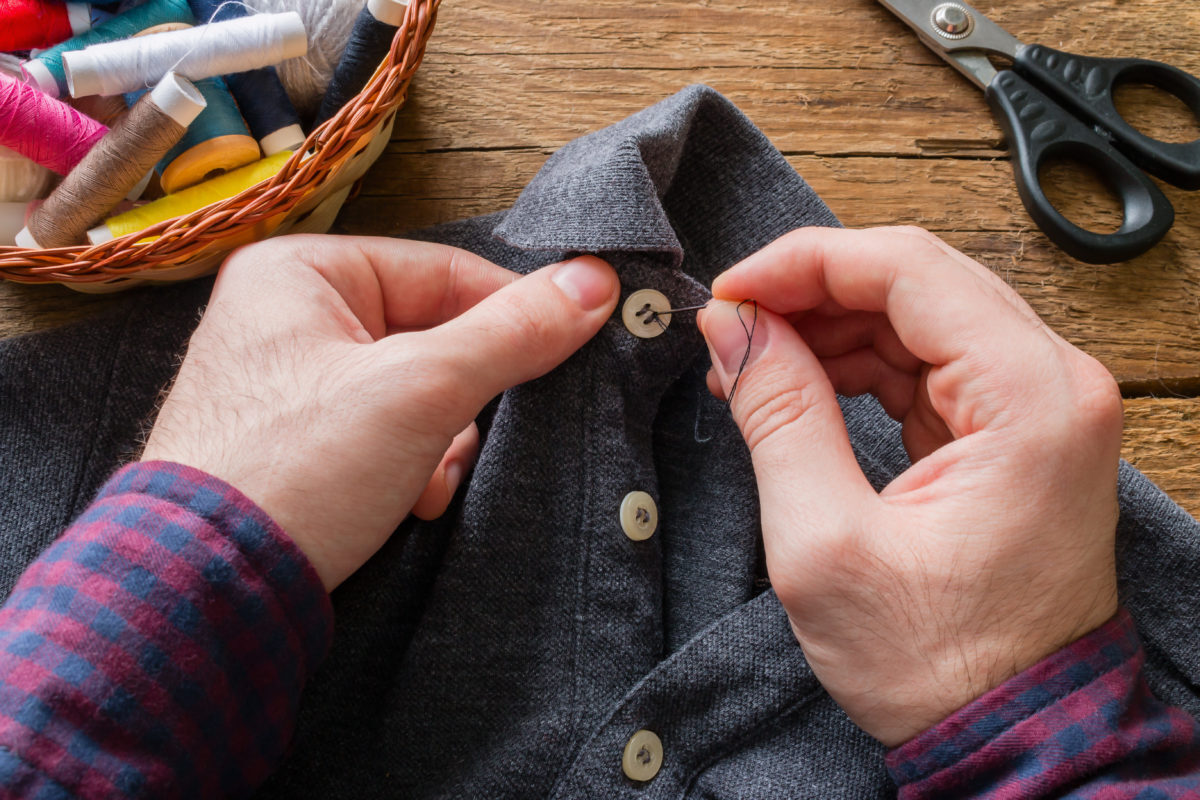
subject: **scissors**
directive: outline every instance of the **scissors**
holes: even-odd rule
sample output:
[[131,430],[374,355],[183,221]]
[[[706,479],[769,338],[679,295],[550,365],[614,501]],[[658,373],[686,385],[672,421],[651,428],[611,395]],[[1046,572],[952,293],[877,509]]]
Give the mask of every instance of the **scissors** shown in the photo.
[[[1159,241],[1174,223],[1174,208],[1145,172],[1186,190],[1200,189],[1200,139],[1185,143],[1163,142],[1140,133],[1121,116],[1113,101],[1113,88],[1126,83],[1148,84],[1177,96],[1200,120],[1200,79],[1164,63],[1141,59],[1086,57],[1020,41],[965,2],[937,0],[879,0],[916,32],[923,42],[983,90],[1009,142],[1018,192],[1031,217],[1053,242],[1070,255],[1089,263],[1114,263],[1141,255]],[[1051,204],[1040,183],[1039,168],[1051,158],[1070,158],[1092,167],[1123,204],[1123,225],[1110,234],[1093,233],[1072,223]],[[987,54],[1005,57],[1013,62],[1010,69],[996,70]]]

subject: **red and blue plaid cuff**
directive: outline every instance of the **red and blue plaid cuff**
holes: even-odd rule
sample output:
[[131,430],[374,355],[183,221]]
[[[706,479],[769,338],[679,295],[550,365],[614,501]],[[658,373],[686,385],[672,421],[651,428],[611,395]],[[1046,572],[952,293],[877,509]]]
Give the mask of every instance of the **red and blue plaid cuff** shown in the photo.
[[1200,728],[1192,717],[1155,699],[1142,677],[1143,651],[1131,617],[1123,609],[1106,624],[967,705],[937,725],[887,754],[887,766],[904,799],[958,797],[987,798],[1092,797],[1117,798],[1150,797],[1163,799],[1200,796]]
[[327,594],[308,560],[270,518],[236,489],[198,470],[156,461],[127,467],[112,477],[86,512],[29,567],[0,612],[0,797],[242,796],[261,783],[280,760],[294,727],[301,689],[327,651],[332,635],[332,611]]

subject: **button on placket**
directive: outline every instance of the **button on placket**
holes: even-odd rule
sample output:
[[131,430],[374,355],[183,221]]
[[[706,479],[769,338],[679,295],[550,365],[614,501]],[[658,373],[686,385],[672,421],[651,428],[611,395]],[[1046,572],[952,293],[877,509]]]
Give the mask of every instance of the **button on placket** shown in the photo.
[[625,302],[622,308],[622,322],[630,333],[639,338],[654,338],[665,332],[670,323],[672,315],[668,312],[671,307],[670,301],[664,294],[652,289],[642,289],[632,293]]
[[622,529],[628,538],[635,541],[642,541],[651,537],[657,528],[658,516],[657,506],[652,496],[642,491],[634,491],[629,493],[623,498],[620,508],[620,520]]
[[634,733],[626,744],[622,756],[622,770],[627,777],[634,781],[645,782],[652,780],[659,772],[663,764],[664,752],[662,742],[658,735],[651,731],[643,729]]

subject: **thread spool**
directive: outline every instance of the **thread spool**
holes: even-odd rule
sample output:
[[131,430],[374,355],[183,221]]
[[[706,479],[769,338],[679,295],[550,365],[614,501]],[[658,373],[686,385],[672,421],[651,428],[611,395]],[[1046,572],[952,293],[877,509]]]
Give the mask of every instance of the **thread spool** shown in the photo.
[[408,4],[405,0],[368,0],[359,15],[344,51],[325,94],[313,125],[319,125],[331,118],[347,103],[363,90],[390,49],[393,39],[404,18]]
[[74,36],[87,32],[91,27],[91,11],[88,5],[81,3],[64,3],[59,0],[0,0],[0,51],[20,51],[48,47]]
[[[258,142],[264,154],[269,155],[286,150],[295,151],[302,145],[306,138],[299,117],[282,84],[274,65],[257,69],[227,74],[224,78],[252,134]],[[243,4],[234,0],[188,0],[197,20],[209,23],[245,17],[248,12]]]
[[48,169],[6,147],[0,146],[0,202],[26,202],[45,196],[54,184],[54,173]]
[[111,128],[129,109],[123,97],[109,97],[91,96],[72,100],[70,105],[87,116]]
[[131,37],[147,29],[161,24],[174,22],[193,23],[194,18],[186,0],[148,0],[148,2],[125,11],[83,33],[39,53],[33,58],[23,63],[22,69],[25,80],[53,97],[66,96],[68,88],[62,61],[64,53],[83,49],[92,45]]
[[276,66],[279,76],[292,102],[303,120],[311,119],[317,110],[343,52],[364,0],[323,0],[319,2],[297,2],[293,0],[241,0],[256,13],[275,13],[294,10],[300,14],[309,33],[309,50],[304,59],[294,59]]
[[64,53],[63,60],[69,92],[75,97],[92,94],[112,95],[134,91],[155,82],[171,69],[193,80],[259,68],[304,55],[307,51],[307,34],[298,12],[239,18],[183,30],[94,45],[83,50]]
[[0,145],[5,146],[62,175],[66,175],[107,132],[107,127],[88,117],[75,109],[9,76],[0,74]]
[[115,216],[88,232],[88,238],[91,243],[96,244],[143,230],[151,225],[191,213],[212,204],[234,196],[277,174],[291,157],[291,153],[281,152],[184,190]]
[[9,53],[0,53],[0,73],[9,75],[19,79],[23,79],[21,67],[21,59],[14,55]]
[[29,204],[21,202],[0,202],[0,246],[15,246],[17,235],[24,226]]
[[[194,82],[207,106],[190,126],[182,139],[166,153],[157,166],[163,191],[169,194],[174,193],[222,173],[233,170],[258,160],[261,155],[258,144],[250,134],[235,101],[221,78],[215,77]],[[139,92],[126,96],[131,106],[145,92]]]
[[88,230],[123,199],[126,194],[137,185],[163,155],[184,136],[187,128],[205,107],[204,98],[192,83],[170,72],[153,90],[142,97],[116,127],[90,151],[80,163],[30,217],[27,228],[16,238],[21,246],[34,248],[70,246],[82,242]]
[[193,27],[193,23],[175,22],[158,24],[136,34],[133,38],[161,33],[188,29]]

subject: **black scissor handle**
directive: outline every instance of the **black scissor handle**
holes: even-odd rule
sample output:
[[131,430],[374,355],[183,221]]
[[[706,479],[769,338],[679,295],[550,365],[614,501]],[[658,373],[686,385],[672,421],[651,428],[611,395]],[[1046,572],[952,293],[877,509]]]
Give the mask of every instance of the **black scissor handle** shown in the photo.
[[1200,189],[1200,139],[1185,143],[1164,142],[1142,134],[1122,117],[1115,106],[1113,94],[1114,87],[1127,83],[1145,83],[1176,95],[1200,121],[1200,79],[1167,64],[1143,59],[1101,58],[1086,57],[1055,50],[1041,45],[1030,45],[1021,50],[1015,58],[1013,69],[1043,87],[1060,104],[1081,118],[1108,131],[1128,157],[1144,170],[1172,184],[1189,190]]
[[[1005,70],[998,73],[986,89],[986,95],[1008,139],[1018,191],[1028,213],[1052,241],[1070,255],[1085,262],[1100,264],[1127,260],[1145,252],[1163,237],[1174,222],[1174,210],[1157,186],[1136,166],[1118,152],[1108,141],[1086,126],[1015,72]],[[1047,197],[1040,183],[1039,170],[1046,160],[1055,157],[1073,159],[1091,166],[1122,201],[1124,217],[1122,225],[1116,232],[1105,234],[1094,233],[1072,223],[1056,209]]]

